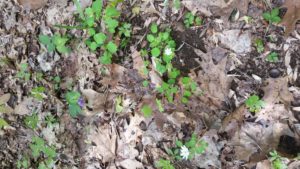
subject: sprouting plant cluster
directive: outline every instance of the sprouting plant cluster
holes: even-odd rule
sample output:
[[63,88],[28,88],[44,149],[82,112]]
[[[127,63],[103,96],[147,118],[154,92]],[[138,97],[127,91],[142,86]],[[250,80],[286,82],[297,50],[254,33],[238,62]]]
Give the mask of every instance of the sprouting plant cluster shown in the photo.
[[[29,146],[31,151],[31,155],[35,162],[36,160],[38,164],[38,169],[50,169],[54,167],[56,155],[56,151],[54,147],[50,146],[48,146],[42,138],[35,136],[34,136],[30,145]],[[19,169],[24,168],[26,169],[30,167],[30,160],[29,156],[23,156],[23,158],[17,162],[17,168]]]
[[250,112],[254,112],[255,113],[259,112],[265,105],[265,102],[258,97],[260,96],[254,95],[251,96],[247,99],[245,103],[247,107],[248,107]]
[[42,35],[39,35],[39,39],[40,43],[44,45],[47,48],[48,52],[52,52],[56,50],[60,53],[62,53],[62,54],[70,52],[70,50],[67,46],[66,48],[66,44],[69,40],[70,39],[66,36],[61,36],[60,34],[56,34],[52,36],[44,35],[40,34]]
[[187,12],[184,16],[184,23],[187,28],[190,28],[192,26],[198,26],[202,25],[203,21],[200,17],[194,15],[190,12]]
[[278,154],[276,150],[273,151],[269,153],[271,157],[269,159],[271,162],[273,168],[276,169],[286,169],[288,168],[286,164],[282,162],[284,161],[282,160],[283,158]]
[[[176,140],[176,145],[174,148],[168,149],[167,148],[167,153],[175,160],[190,160],[194,158],[196,154],[200,154],[204,153],[207,147],[208,147],[208,143],[202,140],[197,138],[196,134],[192,134],[191,138],[187,141],[184,144],[182,141],[178,140]],[[170,160],[161,159],[156,163],[156,167],[164,169],[173,169],[174,167],[171,162]]]
[[79,92],[73,91],[71,91],[66,94],[66,100],[68,104],[68,106],[69,112],[72,117],[76,117],[77,115],[81,113],[83,104],[83,101]]

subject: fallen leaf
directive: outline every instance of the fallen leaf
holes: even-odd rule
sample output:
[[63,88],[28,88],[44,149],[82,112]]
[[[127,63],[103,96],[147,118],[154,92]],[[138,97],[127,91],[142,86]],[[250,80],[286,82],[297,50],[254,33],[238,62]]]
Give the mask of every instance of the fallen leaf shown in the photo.
[[287,11],[282,20],[281,24],[285,26],[286,28],[285,32],[285,36],[287,36],[292,32],[295,30],[295,26],[297,21],[300,20],[300,0],[285,0],[284,5],[283,3],[282,8],[287,8]]
[[198,11],[208,16],[216,15],[224,17],[228,19],[228,18],[234,9],[237,9],[241,11],[241,13],[246,14],[248,9],[249,0],[228,0],[227,2],[223,0],[215,0],[211,1],[207,0],[199,0],[195,1],[187,0],[183,0],[182,3],[184,6],[194,13],[198,12]]
[[31,10],[29,9],[35,10],[41,8],[47,4],[47,0],[18,0],[18,3],[26,9],[27,9]]

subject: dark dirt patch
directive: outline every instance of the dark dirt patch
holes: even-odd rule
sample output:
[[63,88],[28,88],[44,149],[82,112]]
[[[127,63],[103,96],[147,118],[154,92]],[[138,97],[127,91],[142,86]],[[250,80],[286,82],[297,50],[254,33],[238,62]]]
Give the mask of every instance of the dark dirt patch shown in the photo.
[[176,56],[172,62],[174,66],[175,67],[185,74],[189,73],[191,69],[195,69],[195,68],[199,67],[199,61],[201,61],[201,58],[194,52],[194,48],[198,49],[204,52],[205,53],[207,52],[205,47],[204,42],[200,36],[203,30],[199,29],[194,29],[196,30],[190,29],[186,29],[183,31],[176,30],[171,34],[177,45],[178,50]]

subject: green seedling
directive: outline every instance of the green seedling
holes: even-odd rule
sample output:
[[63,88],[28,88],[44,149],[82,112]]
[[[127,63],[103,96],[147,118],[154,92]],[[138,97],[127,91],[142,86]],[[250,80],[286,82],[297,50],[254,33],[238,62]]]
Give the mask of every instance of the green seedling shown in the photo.
[[175,169],[175,167],[171,164],[170,160],[168,160],[160,159],[157,163],[156,161],[155,167],[159,168],[160,169]]
[[283,163],[282,158],[277,152],[278,151],[273,150],[275,151],[270,152],[270,156],[271,156],[269,160],[270,160],[272,165],[273,169],[286,169],[288,168],[286,164]]
[[282,20],[281,19],[279,16],[279,8],[275,8],[270,11],[272,12],[267,12],[263,13],[262,17],[270,23],[268,24],[278,23]]
[[184,19],[184,23],[187,28],[190,28],[192,26],[198,26],[202,25],[202,21],[203,22],[201,18],[197,16],[195,16],[190,12],[189,12],[185,14]]
[[[38,169],[50,169],[54,167],[55,162],[56,152],[54,148],[50,146],[46,145],[45,141],[42,138],[35,136],[32,139],[32,143],[29,145],[32,152],[32,156],[36,162],[37,160],[38,162]],[[39,158],[41,159],[38,159]]]
[[173,7],[177,10],[179,10],[181,6],[181,4],[180,0],[173,0]]
[[266,60],[270,62],[278,62],[279,58],[278,59],[278,54],[275,52],[271,52],[273,53],[268,54]]
[[26,126],[31,129],[35,130],[37,128],[39,120],[38,117],[39,116],[35,113],[34,113],[30,116],[26,116],[24,120]]
[[49,53],[55,51],[55,49],[60,53],[64,54],[70,52],[70,50],[67,46],[66,48],[66,44],[69,40],[70,39],[65,36],[61,36],[60,34],[55,34],[55,35],[51,37],[52,36],[44,35],[39,35],[39,40],[41,44],[45,45]]
[[45,92],[45,88],[41,86],[37,87],[36,87],[31,90],[31,96],[40,101],[41,101],[46,97],[44,93]]
[[187,142],[183,143],[182,141],[178,140],[176,142],[176,147],[172,149],[168,149],[167,151],[171,156],[177,160],[179,160],[186,159],[184,160],[190,159],[190,160],[194,158],[196,154],[200,154],[204,153],[207,147],[208,147],[208,143],[204,141],[197,138],[196,134],[192,134],[192,137]]
[[254,112],[254,113],[258,112],[265,106],[265,102],[261,100],[260,99],[257,95],[253,95],[251,96],[247,99],[245,103],[247,107],[248,107],[250,112]]
[[30,159],[27,157],[22,157],[22,159],[18,160],[17,163],[17,168],[20,169],[28,169],[30,165]]
[[54,83],[54,89],[57,90],[60,88],[61,78],[59,76],[55,76],[53,79]]
[[152,108],[148,105],[144,105],[141,110],[141,111],[144,115],[147,119],[148,118],[151,117],[152,113]]
[[47,115],[45,118],[45,122],[47,125],[48,126],[54,126],[52,125],[58,122],[56,118],[51,114]]
[[167,98],[168,102],[173,103],[174,97],[174,93],[175,95],[178,91],[178,87],[173,84],[168,84],[170,83],[163,82],[161,86],[157,88],[157,91],[162,94]]
[[183,77],[181,80],[181,81],[183,85],[184,91],[183,89],[182,100],[181,98],[182,103],[186,104],[191,96],[196,90],[197,89],[197,85],[196,82],[192,81],[193,80],[189,77]]
[[73,91],[71,91],[66,94],[66,100],[68,104],[69,112],[71,116],[71,117],[75,117],[79,114],[80,114],[82,110],[81,110],[80,99],[81,96],[79,92]]
[[161,112],[165,111],[164,110],[163,104],[162,104],[160,99],[156,99],[156,104],[158,108],[159,111]]
[[28,68],[28,64],[26,63],[21,63],[20,66],[20,70],[17,74],[16,76],[21,79],[24,79],[25,81],[29,81],[31,74],[29,72]]
[[258,53],[262,53],[264,50],[264,45],[262,40],[260,39],[256,39],[255,42],[255,44],[254,44]]

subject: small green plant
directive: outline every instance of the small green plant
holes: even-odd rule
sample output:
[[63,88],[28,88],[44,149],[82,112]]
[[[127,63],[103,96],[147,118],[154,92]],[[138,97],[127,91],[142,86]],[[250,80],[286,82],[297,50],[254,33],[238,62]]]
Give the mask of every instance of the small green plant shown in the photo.
[[31,90],[31,96],[40,101],[42,101],[43,100],[45,96],[44,91],[45,93],[45,88],[41,86],[37,87],[36,87]]
[[141,110],[141,111],[144,115],[146,118],[151,117],[152,113],[152,108],[148,105],[144,105]]
[[248,107],[250,112],[255,112],[255,113],[260,111],[265,105],[265,102],[261,100],[260,99],[257,95],[253,95],[251,96],[247,99],[245,103],[247,107]]
[[172,149],[174,150],[169,149],[167,150],[168,154],[169,154],[177,160],[181,160],[183,159],[185,160],[194,158],[196,154],[200,154],[204,153],[207,147],[208,147],[208,143],[202,140],[198,139],[197,138],[196,134],[192,134],[192,136],[189,141],[188,141],[184,144],[179,140],[176,141],[176,147]]
[[54,89],[57,90],[60,88],[61,78],[59,76],[55,76],[53,79],[54,83]]
[[20,169],[25,169],[29,168],[30,164],[29,158],[27,157],[22,157],[22,159],[18,160],[17,163],[17,168]]
[[26,126],[34,130],[37,128],[39,120],[38,117],[39,116],[35,113],[34,113],[30,116],[26,116],[24,120]]
[[187,28],[190,28],[192,26],[198,26],[202,25],[202,21],[203,22],[201,18],[197,16],[194,16],[191,12],[187,12],[184,17],[184,23]]
[[[38,161],[38,169],[49,169],[53,168],[55,163],[56,151],[53,147],[46,145],[45,141],[42,138],[35,136],[32,139],[32,143],[29,145],[31,150],[33,159],[36,161]],[[39,158],[41,159],[38,159]]]
[[45,118],[45,123],[48,125],[46,126],[51,126],[55,123],[57,123],[57,119],[51,114],[47,115]]
[[286,169],[288,168],[286,164],[283,163],[282,158],[277,152],[278,151],[273,150],[275,151],[270,152],[270,156],[271,156],[269,160],[271,161],[272,167],[274,169]]
[[28,68],[28,64],[26,63],[21,63],[20,66],[20,70],[17,74],[16,76],[21,79],[24,79],[25,81],[29,81],[29,80],[31,76],[31,74],[29,72]]
[[270,62],[278,62],[279,58],[278,60],[278,54],[275,52],[270,52],[272,53],[268,54],[266,60]]
[[4,129],[2,128],[9,126],[7,122],[2,118],[0,118],[0,129]]
[[178,91],[178,87],[176,85],[167,83],[165,82],[163,82],[161,86],[157,88],[157,91],[162,94],[167,98],[168,102],[173,103],[174,97],[174,93],[175,95]]
[[115,109],[117,113],[121,113],[122,112],[124,108],[122,104],[123,104],[123,100],[122,96],[119,96],[116,98]]
[[262,53],[264,50],[264,45],[262,39],[256,39],[255,42],[255,44],[254,44],[258,53]]
[[175,167],[171,164],[170,160],[160,159],[157,163],[156,161],[155,167],[159,168],[160,169],[175,169]]
[[275,23],[279,23],[281,20],[281,18],[279,16],[279,8],[275,8],[270,11],[272,12],[266,12],[262,14],[263,18],[269,22],[269,24]]
[[190,96],[195,92],[197,88],[197,84],[193,81],[192,80],[190,77],[183,77],[181,80],[181,81],[183,85],[184,90],[183,91],[183,95],[182,100],[181,98],[182,103],[186,104],[188,101]]
[[66,100],[68,104],[69,112],[72,117],[76,117],[77,115],[81,113],[82,110],[80,109],[82,108],[81,97],[80,93],[75,91],[71,91],[66,94]]
[[180,0],[173,0],[173,7],[177,10],[179,10],[181,6],[181,4]]
[[40,43],[42,43],[47,48],[48,52],[52,52],[56,49],[58,52],[63,54],[66,53],[70,52],[70,50],[67,46],[66,48],[66,44],[69,40],[69,38],[65,36],[61,36],[60,34],[56,34],[52,36],[53,37],[46,35],[39,35],[39,39]]

